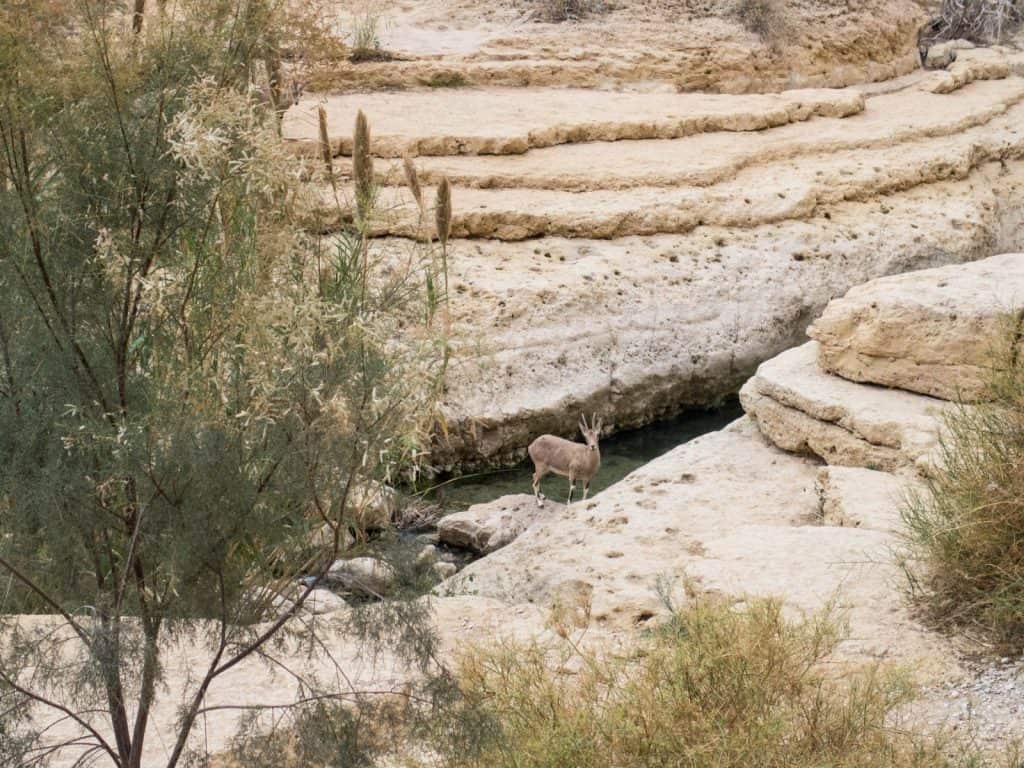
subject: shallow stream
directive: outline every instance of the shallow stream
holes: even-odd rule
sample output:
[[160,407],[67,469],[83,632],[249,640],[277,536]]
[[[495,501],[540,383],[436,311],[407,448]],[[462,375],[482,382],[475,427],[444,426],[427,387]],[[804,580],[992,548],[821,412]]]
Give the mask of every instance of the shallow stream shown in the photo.
[[[605,438],[600,443],[601,467],[591,484],[591,496],[617,482],[637,468],[698,436],[720,429],[743,414],[738,400],[730,400],[717,409],[685,412],[673,418]],[[492,501],[507,494],[532,493],[532,463],[527,459],[512,468],[454,478],[438,486],[431,496],[450,512],[467,508],[472,505]],[[551,474],[542,481],[542,492],[553,500],[564,502],[569,491],[566,478]],[[575,439],[582,442],[582,437],[578,434]],[[583,490],[577,486],[577,494]]]

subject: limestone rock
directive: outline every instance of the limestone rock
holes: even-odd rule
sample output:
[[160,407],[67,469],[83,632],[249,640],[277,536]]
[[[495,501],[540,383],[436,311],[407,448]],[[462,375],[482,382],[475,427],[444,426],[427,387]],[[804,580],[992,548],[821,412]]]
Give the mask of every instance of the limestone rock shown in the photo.
[[906,467],[926,471],[937,447],[942,402],[926,396],[851,382],[820,370],[817,363],[818,342],[810,342],[779,355],[759,366],[756,375],[741,388],[740,398],[746,412],[755,418],[762,432],[779,447],[792,452],[814,454],[831,464],[895,471]]
[[438,524],[438,532],[441,541],[451,546],[468,549],[483,554],[490,553],[510,543],[533,523],[557,513],[565,506],[547,499],[543,508],[538,508],[535,498],[527,493],[502,497],[492,502],[474,505],[467,510],[454,513],[442,518]]
[[433,544],[428,544],[423,547],[416,557],[415,564],[417,568],[426,568],[434,565],[437,560],[437,549]]
[[378,597],[388,594],[396,579],[396,573],[390,565],[374,557],[358,557],[346,560],[337,560],[331,567],[324,578],[328,581],[361,596]]
[[443,561],[434,563],[432,567],[435,574],[442,580],[446,579],[454,575],[458,570],[457,566],[453,563]]
[[943,69],[957,59],[957,51],[975,49],[976,45],[969,41],[961,39],[944,41],[930,46],[925,56],[924,65],[926,69]]
[[1005,254],[969,264],[937,268],[878,279],[852,289],[841,299],[833,300],[807,333],[819,342],[819,363],[827,370],[854,381],[876,383],[949,399],[976,400],[982,395],[987,373],[992,363],[991,351],[1000,333],[1009,333],[1007,315],[1017,316],[1024,307],[1024,254]]
[[348,604],[341,597],[330,590],[325,588],[317,587],[312,590],[303,603],[303,610],[308,613],[315,615],[321,615],[341,612],[348,609]]
[[911,482],[904,478],[889,473],[861,468],[833,466],[825,466],[818,471],[816,483],[822,504],[823,523],[828,526],[853,527],[895,533],[903,531],[900,511],[910,489]]

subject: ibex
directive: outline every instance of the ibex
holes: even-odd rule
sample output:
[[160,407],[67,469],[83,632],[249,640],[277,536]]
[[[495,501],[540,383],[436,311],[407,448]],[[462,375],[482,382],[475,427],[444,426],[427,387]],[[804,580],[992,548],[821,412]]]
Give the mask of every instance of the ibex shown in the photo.
[[585,416],[581,415],[579,427],[586,440],[586,444],[575,443],[549,434],[542,435],[532,442],[528,449],[529,454],[534,463],[533,488],[538,507],[543,507],[544,496],[540,492],[540,482],[550,471],[569,479],[569,495],[567,504],[571,504],[577,478],[583,482],[583,500],[587,498],[590,483],[600,467],[600,453],[598,445],[602,423],[594,414],[588,427]]

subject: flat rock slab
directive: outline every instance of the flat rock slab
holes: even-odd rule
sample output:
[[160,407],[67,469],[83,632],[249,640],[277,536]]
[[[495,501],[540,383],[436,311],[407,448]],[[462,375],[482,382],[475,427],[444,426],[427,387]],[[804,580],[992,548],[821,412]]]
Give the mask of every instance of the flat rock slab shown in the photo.
[[851,382],[823,371],[817,365],[818,343],[810,342],[760,364],[756,374],[741,390],[740,397],[744,410],[756,420],[762,432],[779,447],[792,452],[813,454],[832,464],[890,471],[915,467],[925,472],[937,446],[942,401],[917,394]]
[[532,524],[563,509],[565,505],[546,500],[543,508],[538,508],[535,497],[526,493],[502,497],[492,502],[474,505],[467,510],[454,513],[441,519],[438,524],[438,533],[441,541],[451,546],[468,549],[480,554],[487,554],[503,547],[510,543]]
[[986,379],[994,362],[993,349],[1001,333],[1010,334],[1024,305],[1024,254],[1009,253],[967,264],[935,268],[877,279],[851,289],[844,298],[832,301],[807,333],[819,342],[818,360],[822,368],[853,381],[876,383],[952,400],[974,401],[983,396]]
[[901,509],[914,484],[911,480],[885,472],[853,467],[827,466],[820,469],[817,476],[817,486],[822,505],[822,519],[825,526],[853,527],[900,534],[904,529],[901,517]]
[[314,151],[318,141],[318,107],[325,107],[329,137],[336,152],[351,155],[353,127],[358,111],[364,111],[373,130],[372,150],[376,156],[520,154],[530,149],[574,142],[673,138],[712,131],[754,131],[807,119],[815,115],[839,117],[859,113],[864,107],[864,96],[859,91],[826,89],[786,91],[780,94],[742,95],[656,93],[652,94],[567,88],[474,88],[451,91],[398,91],[338,95],[305,100],[285,114],[282,135],[298,150]]

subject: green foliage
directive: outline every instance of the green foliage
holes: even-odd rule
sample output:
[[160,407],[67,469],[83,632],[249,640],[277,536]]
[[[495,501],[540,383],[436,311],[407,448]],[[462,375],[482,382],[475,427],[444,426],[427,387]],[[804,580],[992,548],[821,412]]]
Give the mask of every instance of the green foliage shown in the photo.
[[981,404],[956,406],[945,415],[938,469],[928,480],[924,491],[910,497],[902,515],[909,531],[912,559],[908,566],[913,594],[936,622],[969,630],[1002,651],[1024,650],[1024,413],[1024,365],[1019,358],[1020,333],[1016,319],[1007,319],[1007,329],[995,346],[988,384]]
[[477,713],[482,742],[476,751],[462,747],[445,755],[445,765],[532,768],[564,766],[705,766],[747,768],[754,766],[820,767],[893,766],[933,767],[962,764],[946,760],[938,746],[898,727],[897,712],[913,694],[903,677],[872,668],[840,678],[830,677],[821,664],[843,633],[829,612],[801,621],[788,621],[777,601],[752,601],[741,609],[708,600],[699,600],[677,613],[630,656],[599,655],[577,650],[566,656],[541,645],[513,645],[498,651],[484,650],[469,656],[459,676],[469,708]]
[[[267,628],[267,594],[292,587],[300,576],[321,574],[338,554],[343,529],[360,527],[355,489],[372,480],[390,480],[409,466],[424,445],[438,388],[441,343],[425,325],[424,272],[431,274],[429,258],[415,251],[407,259],[378,258],[363,230],[326,242],[304,233],[299,215],[314,208],[298,180],[313,173],[282,152],[275,119],[253,94],[261,73],[288,53],[275,0],[187,0],[132,34],[123,2],[83,0],[73,3],[15,3],[0,7],[0,254],[0,573],[6,577],[0,611],[57,614],[55,621],[7,622],[0,628],[0,700],[5,728],[42,700],[37,684],[56,693],[83,729],[102,721],[115,736],[105,742],[96,731],[89,741],[121,768],[139,766],[150,705],[160,683],[162,648],[184,634],[210,641],[212,663],[190,692],[168,766],[182,759],[205,687],[247,654],[270,653],[271,639],[297,625],[292,613]],[[430,656],[422,615],[407,613],[352,629],[384,647],[394,639],[410,638],[417,660]],[[310,555],[310,535],[326,524],[339,535]],[[0,745],[15,743],[0,729]]]

